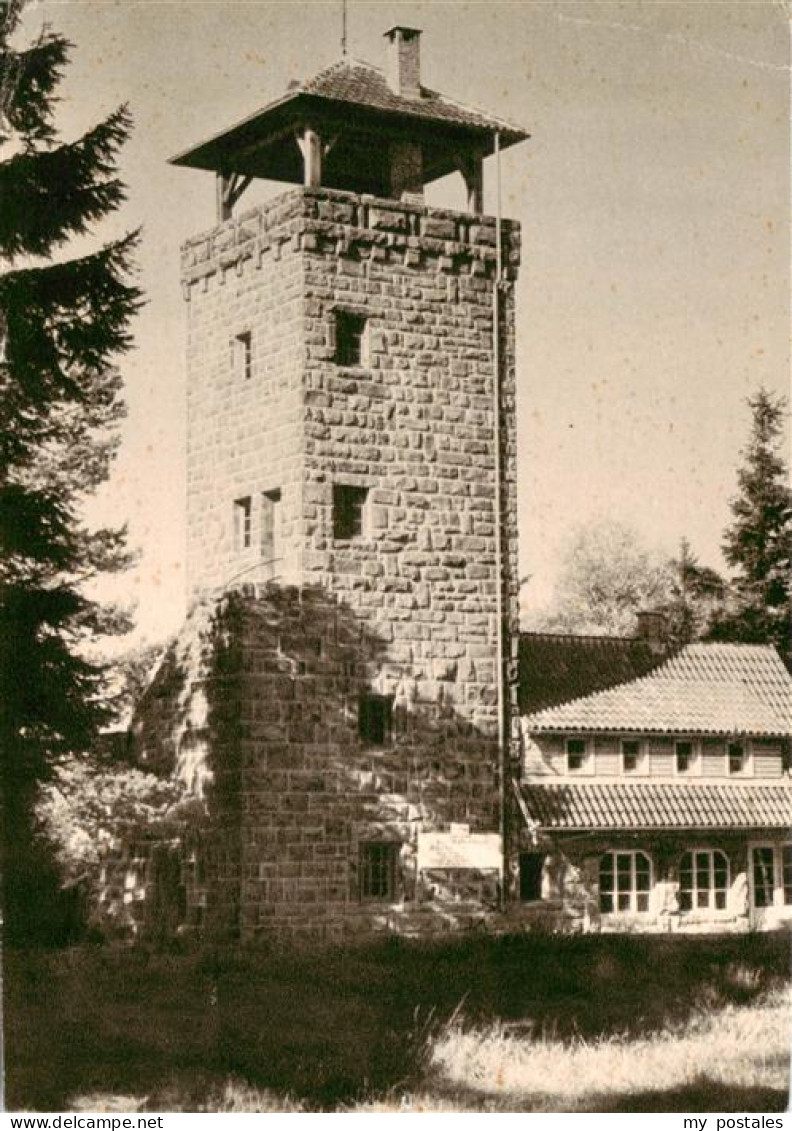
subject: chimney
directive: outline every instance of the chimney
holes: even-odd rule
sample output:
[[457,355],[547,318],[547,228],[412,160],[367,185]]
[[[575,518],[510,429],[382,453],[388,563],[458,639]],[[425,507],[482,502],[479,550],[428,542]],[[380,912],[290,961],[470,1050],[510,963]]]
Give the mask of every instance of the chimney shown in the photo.
[[644,610],[637,613],[636,637],[648,644],[653,654],[662,656],[668,649],[668,625],[666,615],[662,612],[654,610]]
[[384,34],[388,40],[386,73],[389,86],[394,93],[404,98],[417,99],[421,97],[420,74],[420,29],[399,26],[395,26]]

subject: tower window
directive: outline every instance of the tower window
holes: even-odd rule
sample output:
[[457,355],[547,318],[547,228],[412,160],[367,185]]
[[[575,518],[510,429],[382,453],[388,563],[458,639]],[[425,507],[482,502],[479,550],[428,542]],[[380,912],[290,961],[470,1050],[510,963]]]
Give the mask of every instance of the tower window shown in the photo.
[[336,540],[348,540],[361,537],[364,532],[364,521],[365,505],[368,493],[367,489],[353,486],[336,484],[333,487],[333,535]]
[[338,365],[347,366],[361,366],[364,362],[364,353],[366,322],[365,316],[347,311],[337,310],[335,314],[335,360]]
[[361,696],[359,701],[358,722],[359,736],[366,742],[372,745],[382,746],[386,743],[392,733],[392,697],[366,693]]
[[245,331],[232,338],[232,364],[234,373],[238,375],[245,380],[249,380],[252,375],[252,335],[250,331]]
[[252,531],[252,499],[248,496],[233,501],[233,528],[234,546],[235,552],[250,548],[252,541],[251,535]]
[[261,555],[264,562],[273,562],[279,554],[280,516],[281,493],[280,489],[264,492],[261,497],[260,531],[261,539]]
[[360,896],[361,900],[378,900],[391,901],[395,898],[397,867],[399,844],[391,842],[368,842],[360,845],[359,864]]

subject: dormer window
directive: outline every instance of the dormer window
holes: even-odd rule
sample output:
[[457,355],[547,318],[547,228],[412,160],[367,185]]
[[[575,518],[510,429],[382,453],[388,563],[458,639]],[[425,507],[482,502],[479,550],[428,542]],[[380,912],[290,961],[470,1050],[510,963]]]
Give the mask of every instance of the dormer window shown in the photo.
[[566,739],[566,755],[567,771],[570,773],[581,773],[586,771],[588,760],[588,747],[585,739],[573,738]]
[[747,753],[744,743],[736,741],[728,743],[727,748],[728,772],[730,776],[740,775],[745,773],[747,769]]
[[358,367],[365,364],[366,329],[367,321],[365,315],[343,310],[335,310],[335,354],[334,359],[337,365],[348,367]]
[[640,741],[636,740],[623,740],[621,744],[622,765],[622,769],[625,774],[638,773],[642,768],[642,747]]
[[675,743],[675,770],[678,775],[689,775],[692,771],[694,760],[694,754],[693,743],[688,740],[680,740]]

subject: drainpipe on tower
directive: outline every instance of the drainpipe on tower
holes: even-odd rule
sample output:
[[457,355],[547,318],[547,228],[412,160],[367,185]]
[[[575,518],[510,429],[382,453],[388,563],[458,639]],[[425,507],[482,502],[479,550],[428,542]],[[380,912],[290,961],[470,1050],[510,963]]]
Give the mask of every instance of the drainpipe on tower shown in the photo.
[[501,291],[503,270],[502,253],[501,206],[500,134],[496,131],[494,141],[494,152],[496,160],[496,267],[493,294],[493,405],[495,494],[496,639],[497,660],[496,669],[498,754],[500,778],[499,786],[500,830],[502,858],[502,876],[500,888],[500,910],[506,910],[509,871],[508,772],[508,716],[505,693],[504,625],[502,520],[502,473],[501,428],[501,356],[500,343]]

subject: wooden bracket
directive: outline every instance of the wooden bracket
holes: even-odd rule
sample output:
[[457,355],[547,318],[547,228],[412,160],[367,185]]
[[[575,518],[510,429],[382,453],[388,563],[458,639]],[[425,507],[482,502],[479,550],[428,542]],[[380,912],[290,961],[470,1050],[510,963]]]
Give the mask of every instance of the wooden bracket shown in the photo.
[[297,132],[296,139],[303,158],[304,176],[304,182],[305,187],[317,188],[321,186],[323,148],[320,135],[313,127],[306,125]]
[[236,173],[232,173],[228,176],[217,174],[217,202],[218,222],[224,222],[232,217],[233,208],[251,183],[253,178]]
[[483,157],[481,153],[458,152],[454,154],[457,166],[464,179],[467,191],[467,201],[468,211],[479,216],[483,211]]

